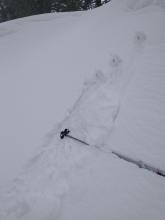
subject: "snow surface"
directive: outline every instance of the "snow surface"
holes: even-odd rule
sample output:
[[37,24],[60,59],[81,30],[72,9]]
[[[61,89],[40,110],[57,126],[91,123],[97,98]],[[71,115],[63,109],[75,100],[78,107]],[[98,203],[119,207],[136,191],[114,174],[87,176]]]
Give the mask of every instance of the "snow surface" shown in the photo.
[[[110,219],[117,220],[130,219],[141,220],[152,219],[165,220],[165,178],[126,162],[108,152],[115,150],[133,158],[141,160],[155,167],[165,170],[165,115],[165,32],[164,28],[165,12],[165,0],[113,0],[109,3],[92,11],[82,12],[51,14],[34,16],[0,24],[0,98],[1,102],[0,121],[0,185],[2,193],[0,199],[0,220],[73,220],[82,219],[91,220]],[[59,137],[60,131],[66,127],[70,129],[72,135],[91,144],[90,146],[86,146],[67,138],[62,141]]]

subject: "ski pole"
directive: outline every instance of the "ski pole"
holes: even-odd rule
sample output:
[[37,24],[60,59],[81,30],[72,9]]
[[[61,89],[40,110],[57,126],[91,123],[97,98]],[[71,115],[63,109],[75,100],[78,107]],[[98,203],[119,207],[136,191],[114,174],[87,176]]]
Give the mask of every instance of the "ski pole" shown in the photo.
[[62,131],[61,130],[60,137],[62,139],[65,137],[67,137],[72,139],[76,141],[86,145],[88,146],[90,145],[86,142],[77,138],[70,135],[69,136],[70,130],[68,129],[66,129]]
[[84,141],[79,139],[67,134],[66,136],[65,134],[65,136],[74,140],[81,143],[86,145],[89,146],[89,144],[88,143]]

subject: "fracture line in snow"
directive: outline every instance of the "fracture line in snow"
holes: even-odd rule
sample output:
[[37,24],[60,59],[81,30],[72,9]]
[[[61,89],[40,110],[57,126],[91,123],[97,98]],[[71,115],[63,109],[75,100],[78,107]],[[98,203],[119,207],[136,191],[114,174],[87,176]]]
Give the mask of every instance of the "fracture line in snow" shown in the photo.
[[138,166],[140,168],[142,168],[152,172],[158,175],[165,177],[165,171],[161,169],[155,167],[149,164],[148,164],[141,160],[133,158],[130,157],[113,150],[107,151],[96,145],[92,145],[86,142],[72,136],[67,134],[66,137],[67,137],[74,140],[87,146],[90,146],[95,148],[104,153],[114,154],[116,156],[121,159],[134,164]]

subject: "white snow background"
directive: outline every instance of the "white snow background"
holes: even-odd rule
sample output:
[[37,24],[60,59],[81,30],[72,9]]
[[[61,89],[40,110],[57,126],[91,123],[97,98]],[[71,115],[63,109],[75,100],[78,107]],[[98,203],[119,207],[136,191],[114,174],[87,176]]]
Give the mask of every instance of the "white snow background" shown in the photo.
[[[0,193],[0,220],[121,220],[125,219],[130,220],[165,220],[165,178],[145,169],[141,169],[135,165],[122,160],[110,153],[112,150],[144,162],[165,171],[165,31],[164,27],[165,15],[165,0],[113,0],[109,3],[92,11],[82,12],[50,14],[28,17],[0,24]],[[59,136],[60,131],[65,128],[69,128],[72,135],[89,143],[89,147],[68,138],[61,140]]]

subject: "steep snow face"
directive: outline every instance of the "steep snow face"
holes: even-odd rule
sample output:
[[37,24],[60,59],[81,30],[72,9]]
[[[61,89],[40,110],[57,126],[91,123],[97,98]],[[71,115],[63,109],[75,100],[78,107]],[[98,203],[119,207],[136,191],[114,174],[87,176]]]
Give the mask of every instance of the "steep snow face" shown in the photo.
[[[30,156],[37,146],[42,145],[45,134],[58,122],[64,118],[68,110],[74,103],[80,94],[84,80],[88,76],[101,66],[105,66],[107,61],[102,59],[105,55],[105,51],[101,46],[104,37],[89,13],[81,13],[66,13],[63,15],[41,15],[4,23],[0,25],[0,64],[1,68],[0,73],[0,98],[1,102],[0,127],[0,171],[2,178],[1,185],[6,185],[6,181],[12,178],[20,172],[20,168]],[[109,53],[106,53],[107,58]]]
[[122,16],[124,21],[121,23],[121,16],[118,12],[121,1],[114,1],[104,6],[100,16],[100,9],[83,13],[82,12],[34,16],[0,24],[0,98],[1,102],[0,127],[0,173],[2,177],[1,187],[20,172],[20,168],[33,154],[34,149],[43,144],[43,138],[48,131],[58,122],[64,118],[68,111],[80,95],[84,80],[90,77],[96,71],[100,69],[108,74],[114,71],[110,61],[115,57],[122,57],[123,60],[117,71],[120,75],[120,68],[126,67],[130,61],[130,57],[134,57],[134,49],[132,45],[134,30],[126,28],[130,18],[126,16]]
[[[10,151],[11,137],[16,160],[21,146],[24,152],[27,147],[34,148],[35,143],[40,144],[39,140],[43,133],[47,133],[43,146],[27,164],[20,175],[14,180],[9,189],[0,196],[0,219],[7,220],[52,220],[103,219],[107,220],[114,219],[120,220],[125,219],[152,219],[165,220],[165,214],[164,206],[165,200],[165,183],[164,178],[123,161],[111,154],[111,150],[116,150],[133,158],[145,161],[153,166],[165,170],[165,165],[164,161],[165,151],[164,145],[165,121],[164,113],[165,109],[165,35],[164,26],[165,12],[162,6],[164,1],[127,1],[115,0],[98,9],[83,13],[72,13],[36,16],[5,23],[0,26],[1,30],[0,44],[2,51],[0,60],[3,71],[0,76],[2,108],[1,120],[2,152],[6,147]],[[73,136],[89,143],[89,147],[66,137],[62,141],[59,137],[60,131],[66,127],[70,129]],[[18,160],[17,167],[13,165],[13,170],[7,161],[9,175],[24,162]],[[25,160],[26,156],[21,155],[21,159]],[[14,126],[10,133],[9,126]]]

